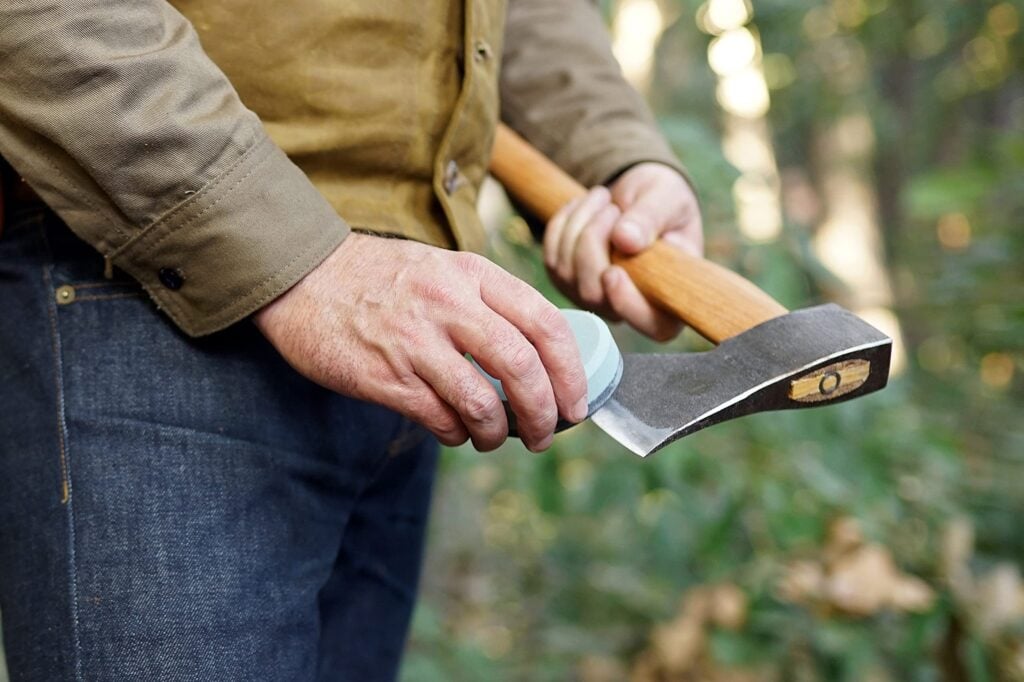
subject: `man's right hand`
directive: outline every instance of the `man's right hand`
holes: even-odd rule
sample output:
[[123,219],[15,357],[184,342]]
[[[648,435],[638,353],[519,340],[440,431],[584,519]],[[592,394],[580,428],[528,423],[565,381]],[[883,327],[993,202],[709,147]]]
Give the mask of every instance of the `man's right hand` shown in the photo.
[[491,375],[501,380],[517,420],[518,434],[529,449],[537,452],[550,446],[559,413],[569,421],[581,421],[587,414],[587,382],[573,334],[559,311],[530,286],[478,255],[452,252],[410,241],[351,234],[327,259],[291,289],[253,315],[257,326],[289,363],[304,376],[338,393],[381,404],[405,415],[432,431],[443,444],[457,445],[469,438],[480,451],[493,450],[507,438],[508,423],[498,394],[463,355],[468,352]]

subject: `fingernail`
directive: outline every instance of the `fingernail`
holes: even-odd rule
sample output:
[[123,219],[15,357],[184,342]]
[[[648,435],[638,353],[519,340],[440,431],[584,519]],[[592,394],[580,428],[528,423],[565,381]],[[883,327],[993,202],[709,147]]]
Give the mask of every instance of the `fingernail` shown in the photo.
[[582,421],[587,417],[589,410],[589,404],[586,396],[578,401],[573,407],[571,417],[573,421],[578,422]]
[[624,220],[619,223],[619,231],[629,242],[637,248],[641,248],[646,246],[646,237],[643,231],[638,224],[630,220]]

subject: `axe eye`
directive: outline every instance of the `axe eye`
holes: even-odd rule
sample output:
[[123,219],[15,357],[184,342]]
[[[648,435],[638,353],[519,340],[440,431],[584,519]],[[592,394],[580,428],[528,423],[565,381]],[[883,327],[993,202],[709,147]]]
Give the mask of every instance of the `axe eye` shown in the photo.
[[806,403],[827,401],[847,394],[857,389],[867,381],[871,367],[870,361],[862,359],[854,359],[840,362],[821,368],[793,380],[790,385],[789,398],[796,402]]

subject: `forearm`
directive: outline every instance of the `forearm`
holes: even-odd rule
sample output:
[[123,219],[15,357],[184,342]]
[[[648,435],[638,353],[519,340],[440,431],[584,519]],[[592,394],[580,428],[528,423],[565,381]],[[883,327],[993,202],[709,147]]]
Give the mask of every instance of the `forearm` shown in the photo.
[[[181,328],[191,334],[208,333],[238,320],[281,293],[321,261],[344,237],[348,229],[303,175],[267,137],[258,118],[243,106],[227,79],[203,52],[189,23],[163,0],[64,2],[7,0],[0,35],[0,152],[74,230],[114,264],[138,279]],[[161,282],[161,269],[178,270],[184,284],[175,290]]]
[[589,0],[510,0],[501,78],[502,118],[586,187],[607,182],[628,167],[647,161],[659,162],[684,173],[683,167],[658,131],[649,110],[638,93],[624,79],[611,51],[607,31],[596,6]]

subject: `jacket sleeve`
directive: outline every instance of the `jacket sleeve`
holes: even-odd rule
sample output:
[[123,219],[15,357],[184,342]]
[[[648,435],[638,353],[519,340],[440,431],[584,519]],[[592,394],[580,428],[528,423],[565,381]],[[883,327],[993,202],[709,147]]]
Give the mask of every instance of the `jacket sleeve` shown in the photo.
[[683,167],[657,129],[653,117],[639,94],[626,82],[611,51],[607,30],[599,11],[591,0],[509,0],[500,85],[502,119],[587,187],[604,183],[630,166],[649,160],[671,166],[686,175]]
[[189,22],[163,0],[4,0],[0,19],[0,152],[74,231],[113,263],[137,279],[183,331],[198,336],[229,326],[279,295],[325,258],[345,237],[349,229],[296,166],[271,142],[256,115],[245,108],[223,74],[204,53]]

